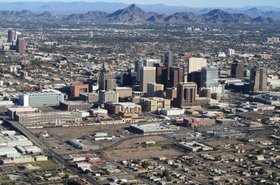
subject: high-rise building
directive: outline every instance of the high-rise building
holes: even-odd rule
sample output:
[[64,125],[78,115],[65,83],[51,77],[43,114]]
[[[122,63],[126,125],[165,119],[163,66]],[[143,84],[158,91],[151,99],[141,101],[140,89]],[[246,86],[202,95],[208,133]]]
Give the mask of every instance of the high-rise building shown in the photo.
[[175,87],[171,87],[173,88],[167,88],[166,93],[166,98],[172,100],[177,98],[177,88]]
[[161,64],[155,64],[156,70],[156,83],[161,84],[163,84],[165,87],[166,89],[168,82],[168,67],[165,66]]
[[102,104],[106,103],[111,102],[117,103],[119,98],[119,93],[115,91],[108,91],[102,90],[100,91],[99,92],[99,103]]
[[163,54],[163,64],[169,67],[169,68],[173,66],[174,65],[174,61],[172,52],[170,51],[166,52]]
[[140,71],[143,66],[144,66],[144,62],[141,58],[140,60],[136,60],[134,63],[134,67],[136,74],[137,74],[136,79],[139,83],[140,79]]
[[147,93],[147,84],[150,83],[155,83],[156,81],[156,68],[154,67],[142,67],[140,71],[140,89],[143,93]]
[[71,83],[70,90],[70,97],[73,98],[78,98],[80,95],[80,93],[88,93],[89,91],[89,86],[88,84],[76,83]]
[[178,83],[184,82],[184,69],[180,67],[174,67],[174,66],[170,68],[170,75],[169,86],[172,87],[176,87],[180,84]]
[[162,84],[152,83],[148,83],[147,86],[147,97],[163,97],[164,95],[164,85]]
[[193,72],[201,70],[202,67],[206,67],[207,65],[207,60],[204,58],[191,57],[186,63],[186,69],[185,69],[187,74]]
[[177,94],[176,105],[181,108],[186,108],[188,107],[197,105],[197,99],[196,101],[197,91],[197,85],[195,83],[189,82],[182,82],[184,83],[180,83],[178,87]]
[[216,87],[218,84],[219,79],[218,76],[218,68],[213,66],[209,66],[211,67],[203,67],[201,70],[201,87]]
[[144,61],[143,66],[149,67],[153,67],[155,64],[159,64],[160,62],[160,60],[158,59],[154,59],[148,58],[143,61],[143,63]]
[[21,55],[25,54],[25,40],[23,38],[19,38],[17,39],[16,48],[16,52],[17,52]]
[[7,42],[12,43],[16,41],[16,32],[12,30],[8,30],[8,38]]
[[267,70],[265,68],[261,67],[255,67],[251,70],[250,75],[250,88],[251,92],[256,92],[267,91]]
[[201,71],[194,71],[196,72],[192,72],[187,75],[187,82],[193,82],[197,84],[198,88],[200,88],[201,84]]
[[117,86],[116,84],[116,80],[114,74],[109,71],[107,71],[104,64],[103,65],[100,71],[99,84],[99,90],[103,90],[110,91],[114,90]]
[[236,61],[236,60],[232,63],[231,68],[231,77],[234,78],[241,79],[241,81],[244,77],[244,63],[242,62]]

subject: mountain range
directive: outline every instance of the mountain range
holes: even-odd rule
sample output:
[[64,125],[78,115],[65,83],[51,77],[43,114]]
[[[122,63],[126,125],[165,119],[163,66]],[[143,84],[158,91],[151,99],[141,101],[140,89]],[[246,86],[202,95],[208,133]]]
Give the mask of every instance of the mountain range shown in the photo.
[[[0,2],[0,11],[3,10],[18,11],[25,10],[29,10],[36,13],[40,13],[48,11],[54,13],[61,15],[68,15],[72,14],[83,13],[91,11],[100,11],[105,12],[112,13],[119,9],[123,9],[130,5],[129,4],[114,2],[81,2],[83,1],[75,2],[64,2],[60,1],[52,2],[33,2],[23,1],[21,2]],[[214,9],[220,9],[227,12],[232,13],[239,13],[248,15],[254,18],[261,16],[270,17],[276,20],[280,20],[280,8],[266,6],[262,6],[256,7],[250,6],[238,8],[217,7],[215,8],[195,8],[183,6],[170,6],[162,4],[137,4],[137,6],[147,12],[155,12],[159,14],[163,14],[170,15],[179,12],[192,12],[198,15],[205,14]]]
[[0,20],[4,21],[7,20],[23,20],[21,21],[30,20],[47,21],[51,21],[58,20],[56,21],[77,22],[82,22],[105,23],[117,23],[158,24],[175,24],[202,23],[231,24],[231,23],[238,24],[247,24],[270,23],[276,23],[279,22],[269,17],[265,17],[260,15],[257,17],[252,17],[246,14],[242,13],[232,13],[219,9],[210,10],[208,13],[198,14],[190,12],[177,12],[170,15],[155,13],[157,12],[147,12],[142,9],[134,4],[132,4],[125,8],[109,13],[101,11],[89,11],[85,13],[76,13],[68,15],[63,15],[51,12],[45,11],[41,13],[34,13],[29,10],[15,11],[0,11]]

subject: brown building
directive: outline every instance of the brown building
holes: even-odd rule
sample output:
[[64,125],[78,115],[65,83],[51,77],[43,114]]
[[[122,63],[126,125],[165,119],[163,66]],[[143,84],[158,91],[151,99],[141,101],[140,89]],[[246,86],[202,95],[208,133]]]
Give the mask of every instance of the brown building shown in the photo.
[[141,106],[134,103],[129,102],[123,103],[116,103],[108,102],[110,103],[105,103],[105,109],[109,111],[107,112],[110,114],[114,114],[119,115],[125,117],[138,117],[138,114],[142,112],[142,110]]
[[170,74],[169,87],[176,87],[180,84],[178,83],[184,82],[184,69],[180,67],[171,67],[170,70]]
[[251,70],[250,77],[250,91],[253,92],[259,92],[266,91],[268,90],[267,85],[267,70],[265,68],[261,67],[255,67]]
[[155,64],[156,70],[156,83],[161,84],[163,84],[165,87],[166,89],[168,82],[168,67],[165,66],[161,64]]
[[177,97],[177,88],[175,87],[171,87],[173,88],[167,88],[166,93],[166,98],[172,100],[176,99]]
[[79,109],[79,110],[90,109],[92,106],[93,105],[82,101],[63,101],[61,102],[60,103],[60,108],[63,110],[71,111]]
[[152,83],[148,83],[147,86],[147,97],[163,97],[164,95],[164,85],[162,84]]
[[203,118],[189,118],[191,119],[184,120],[184,123],[188,126],[193,128],[197,127],[206,126],[211,126],[215,124],[216,122],[216,120],[215,119]]
[[241,79],[241,81],[244,77],[244,63],[239,61],[236,61],[236,60],[232,63],[231,68],[231,77],[234,78]]
[[70,87],[70,97],[73,97],[71,98],[75,97],[75,98],[80,96],[80,93],[88,93],[89,91],[89,85],[87,84],[76,83],[72,83]]
[[199,96],[202,97],[211,98],[211,89],[209,88],[202,88],[199,93]]
[[90,103],[98,103],[99,101],[99,94],[94,92],[92,93],[80,93],[80,100]]
[[15,35],[16,35],[15,31],[12,30],[8,30],[8,38],[7,42],[11,43],[15,41]]
[[25,54],[25,48],[26,50],[25,44],[25,40],[22,38],[18,38],[16,44],[16,52],[17,52],[21,55]]
[[123,98],[132,97],[132,88],[128,87],[117,87],[116,86],[115,91],[118,92],[119,96],[119,98]]
[[163,108],[170,108],[171,106],[171,101],[167,99],[155,97],[151,97],[153,98],[140,98],[140,105],[142,106],[142,110],[146,112],[155,112],[161,110]]
[[178,87],[177,95],[176,104],[179,108],[186,108],[192,106],[196,106],[198,102],[197,102],[196,98],[197,94],[197,85],[194,83],[190,82],[180,83]]

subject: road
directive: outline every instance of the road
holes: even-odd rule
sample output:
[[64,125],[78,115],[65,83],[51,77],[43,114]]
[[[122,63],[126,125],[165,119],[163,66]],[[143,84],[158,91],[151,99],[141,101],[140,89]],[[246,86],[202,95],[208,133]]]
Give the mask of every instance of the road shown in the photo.
[[31,141],[36,145],[43,151],[48,155],[51,156],[55,160],[61,165],[62,165],[73,173],[77,175],[81,178],[84,179],[90,183],[94,185],[99,185],[100,183],[93,178],[85,174],[80,173],[77,169],[78,168],[74,167],[72,163],[66,160],[66,162],[63,157],[58,154],[48,147],[48,145],[42,141],[28,129],[21,124],[20,123],[8,120],[4,120],[7,122],[13,127],[19,131],[24,135]]

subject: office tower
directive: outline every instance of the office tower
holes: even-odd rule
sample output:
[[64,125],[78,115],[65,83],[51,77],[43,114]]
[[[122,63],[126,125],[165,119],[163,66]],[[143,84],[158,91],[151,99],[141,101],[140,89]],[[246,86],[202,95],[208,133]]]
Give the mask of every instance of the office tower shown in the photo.
[[165,87],[166,89],[168,82],[168,68],[165,66],[161,64],[155,64],[156,70],[156,83],[161,84],[163,84]]
[[193,82],[197,84],[198,88],[200,88],[201,84],[201,71],[194,71],[196,72],[192,72],[187,75],[187,82]]
[[261,67],[255,67],[251,70],[250,75],[250,88],[251,92],[254,92],[267,91],[267,70],[265,68]]
[[71,83],[70,90],[70,97],[73,98],[78,98],[80,95],[80,93],[88,93],[89,91],[89,86],[88,84],[76,83]]
[[166,97],[167,99],[171,99],[172,100],[177,98],[177,88],[175,87],[171,87],[173,88],[167,88],[166,93]]
[[144,62],[143,65],[144,66],[148,67],[152,67],[156,64],[159,64],[160,62],[160,60],[158,59],[153,59],[150,58],[146,59],[142,62]]
[[177,96],[176,103],[178,107],[182,108],[186,108],[188,107],[197,105],[196,94],[197,96],[197,85],[195,83],[189,82],[183,82],[179,84],[177,92]]
[[142,67],[140,71],[140,89],[143,93],[147,93],[147,84],[150,83],[155,83],[156,81],[156,68],[154,67]]
[[243,80],[244,76],[244,63],[242,62],[236,61],[236,60],[232,63],[231,68],[231,77],[234,78],[240,79]]
[[201,58],[191,57],[186,63],[186,69],[185,69],[187,74],[193,72],[201,70],[202,67],[206,67],[207,65],[207,60],[205,58]]
[[166,52],[163,54],[163,63],[164,65],[169,67],[169,68],[173,66],[174,65],[174,61],[172,52],[170,51]]
[[144,66],[144,62],[141,58],[140,60],[136,60],[134,63],[134,68],[137,75],[136,78],[139,83],[140,80],[140,71],[143,66]]
[[7,42],[11,43],[17,40],[15,40],[16,35],[15,31],[11,30],[8,30],[8,38]]
[[163,97],[164,95],[164,85],[155,83],[148,83],[147,86],[147,97]]
[[184,82],[184,72],[183,68],[179,67],[171,67],[170,70],[170,74],[169,87],[177,87],[179,83]]
[[102,90],[100,91],[99,92],[99,103],[102,104],[110,102],[114,102],[117,103],[119,98],[119,93],[115,91],[108,91]]
[[110,91],[114,90],[117,86],[116,84],[116,80],[114,74],[109,71],[107,71],[107,69],[105,67],[104,62],[103,65],[100,71],[99,84],[99,90],[103,90]]
[[17,52],[21,55],[25,54],[25,40],[23,38],[19,38],[17,39],[16,48],[16,52]]
[[216,87],[218,84],[219,79],[218,78],[218,68],[213,66],[209,67],[203,67],[201,70],[201,87]]
[[137,74],[134,70],[130,69],[128,69],[128,71],[124,73],[123,73],[122,77],[123,81],[122,79],[122,85],[125,86],[131,86],[137,84]]

